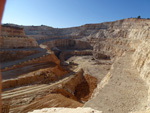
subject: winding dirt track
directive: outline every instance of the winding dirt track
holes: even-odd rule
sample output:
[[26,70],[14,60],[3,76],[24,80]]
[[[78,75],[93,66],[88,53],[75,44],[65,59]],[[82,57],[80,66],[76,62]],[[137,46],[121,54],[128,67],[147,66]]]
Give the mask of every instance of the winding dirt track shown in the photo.
[[62,78],[60,80],[50,84],[43,84],[35,85],[25,86],[17,88],[11,90],[5,91],[2,93],[2,99],[7,99],[16,97],[28,94],[33,95],[31,94],[36,94],[41,92],[48,91],[57,87],[59,87],[59,83],[61,85],[62,83],[68,81],[76,75],[73,73],[78,72],[78,70],[74,70],[76,71],[74,72],[69,73]]

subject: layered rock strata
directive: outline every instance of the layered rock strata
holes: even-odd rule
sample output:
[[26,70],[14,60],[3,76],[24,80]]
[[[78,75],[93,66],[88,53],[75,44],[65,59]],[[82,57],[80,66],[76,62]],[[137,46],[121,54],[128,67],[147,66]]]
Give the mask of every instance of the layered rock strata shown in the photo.
[[[148,19],[144,19],[128,18],[129,19],[125,19],[112,22],[106,22],[98,24],[87,24],[82,26],[67,28],[54,28],[46,26],[21,26],[25,29],[25,33],[29,36],[34,36],[35,39],[38,39],[38,37],[47,37],[47,39],[51,39],[56,38],[63,39],[67,37],[68,38],[78,39],[87,40],[95,39],[110,38],[115,38],[119,37],[137,39],[142,38],[144,34],[144,37],[148,37],[149,35],[149,34],[148,30],[150,29],[149,26],[149,21]],[[41,38],[41,40],[44,40],[44,38]]]
[[[114,25],[112,27],[113,31],[109,33],[108,37],[110,37],[110,39],[107,39],[99,42],[95,44],[94,50],[94,54],[95,58],[103,59],[103,55],[110,56],[110,58],[115,58],[111,70],[99,85],[93,96],[93,97],[95,97],[85,104],[85,106],[91,107],[102,111],[108,113],[117,113],[119,112],[124,113],[138,111],[140,111],[147,112],[144,110],[149,109],[149,84],[148,80],[149,74],[149,70],[148,66],[149,62],[149,40],[150,36],[149,34],[150,20],[138,19],[124,19],[126,20],[122,20],[115,22],[111,23]],[[120,90],[125,89],[122,91]],[[110,90],[113,89],[113,91]],[[111,37],[113,38],[112,40]]]
[[6,25],[2,25],[1,30],[1,36],[4,37],[14,37],[12,36],[21,37],[26,37],[25,33],[23,28],[16,26],[12,26],[5,24]]
[[67,50],[66,49],[72,50],[70,49],[81,50],[88,49],[92,49],[92,47],[88,42],[84,41],[77,40],[67,39],[58,39],[60,40],[56,39],[56,40],[49,41],[41,44],[46,45],[50,48],[58,47],[56,48],[61,49]]
[[[92,93],[96,86],[97,80],[97,79],[89,75],[87,75],[83,76],[83,70],[78,71],[80,72],[74,73],[69,73],[58,80],[54,80],[56,81],[52,83],[46,78],[45,79],[46,82],[43,81],[43,83],[48,83],[46,84],[39,84],[27,86],[19,87],[15,89],[7,90],[9,91],[4,91],[2,95],[3,103],[5,104],[9,103],[10,107],[10,112],[14,113],[17,112],[25,112],[32,111],[35,109],[40,109],[44,107],[76,107],[83,106],[83,105],[82,101],[86,101],[90,98]],[[38,77],[35,76],[31,78],[34,80]],[[20,79],[19,83],[24,83],[23,79],[22,82]],[[31,80],[29,79],[28,81],[30,82]],[[70,74],[70,76],[67,75]],[[34,92],[34,96],[33,94]],[[11,102],[10,100],[11,98]]]
[[[78,39],[80,45],[82,49],[90,47],[92,45],[94,49],[93,52],[93,60],[98,61],[100,60],[111,61],[112,65],[110,69],[108,69],[108,73],[102,76],[96,78],[100,78],[97,89],[94,92],[90,100],[84,104],[84,107],[90,107],[104,112],[105,113],[124,113],[138,111],[147,111],[150,109],[149,78],[149,56],[150,50],[149,52],[150,26],[150,20],[146,19],[141,19],[129,18],[131,19],[126,19],[113,22],[109,22],[98,24],[89,24],[78,27],[59,29],[51,28],[47,26],[23,26],[27,35],[32,36],[37,40],[41,39],[43,43],[51,48],[56,47],[59,52],[60,48],[65,51],[67,48],[76,49],[81,49],[76,45],[76,41],[69,40],[63,38],[69,38]],[[63,82],[57,90],[53,90],[54,93],[60,93],[67,96],[72,99],[77,100],[75,95],[82,96],[78,93],[75,93],[77,86],[79,91],[83,88],[78,86],[84,86],[85,84],[80,83],[85,78],[82,76],[77,76],[78,79],[74,78],[70,78],[66,86]],[[65,54],[61,56],[65,58],[74,53]],[[52,41],[51,38],[61,38],[64,40],[57,40]],[[29,108],[33,105],[38,105],[36,100],[36,102],[31,104],[32,105],[27,107]],[[85,40],[87,44],[82,45],[81,41]],[[51,41],[49,42],[44,42],[45,39]],[[84,103],[84,99],[78,99]],[[48,96],[41,101],[44,102]],[[92,43],[89,47],[87,43]],[[85,68],[85,65],[78,65],[81,66]],[[82,54],[77,52],[74,54]],[[76,88],[71,84],[75,84]],[[103,63],[99,62],[100,66]],[[48,106],[44,105],[47,107],[51,107],[53,106]],[[41,106],[38,108],[40,109],[43,107]],[[38,102],[42,100],[41,98]],[[39,37],[45,37],[43,38]],[[101,74],[96,75],[97,76]],[[15,108],[12,109],[15,110]]]
[[34,38],[30,37],[27,37],[24,32],[24,29],[20,27],[16,26],[4,25],[2,25],[1,30],[1,46],[0,48],[29,48],[38,47],[38,45]]

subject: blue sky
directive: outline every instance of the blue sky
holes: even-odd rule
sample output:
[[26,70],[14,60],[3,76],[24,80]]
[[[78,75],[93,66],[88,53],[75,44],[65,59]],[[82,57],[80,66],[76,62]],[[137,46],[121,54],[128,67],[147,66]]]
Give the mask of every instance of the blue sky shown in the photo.
[[150,0],[7,0],[3,17],[2,23],[12,23],[22,25],[46,25],[51,26],[57,28],[61,28],[77,26],[90,23],[99,23],[109,21],[113,21],[121,19],[140,16],[143,18],[150,18]]

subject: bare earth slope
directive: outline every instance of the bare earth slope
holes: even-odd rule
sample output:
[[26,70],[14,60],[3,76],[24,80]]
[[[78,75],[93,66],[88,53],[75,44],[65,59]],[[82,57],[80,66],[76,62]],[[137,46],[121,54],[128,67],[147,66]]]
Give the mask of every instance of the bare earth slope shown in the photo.
[[[18,60],[22,62],[25,60],[25,63],[20,64],[16,61],[12,61],[15,65],[6,68],[4,64],[3,72],[7,77],[12,71],[15,78],[11,80],[9,76],[7,83],[9,84],[14,82],[11,81],[17,80],[17,81],[25,77],[24,81],[29,78],[31,73],[33,78],[42,77],[41,81],[28,84],[30,86],[19,86],[19,88],[12,87],[14,84],[10,85],[11,89],[6,89],[3,93],[3,99],[7,104],[7,101],[11,103],[11,112],[27,112],[36,109],[42,109],[43,106],[37,104],[43,102],[44,107],[63,107],[63,106],[59,104],[65,100],[64,107],[71,106],[74,107],[81,107],[84,103],[84,107],[89,107],[103,112],[104,113],[123,113],[148,111],[150,108],[150,63],[150,45],[149,47],[150,39],[150,19],[143,19],[130,18],[112,22],[108,22],[97,24],[88,24],[77,27],[59,29],[46,26],[20,26],[20,29],[24,28],[26,35],[30,37],[34,43],[30,45],[23,44],[25,48],[30,46],[30,48],[37,47],[41,44],[45,50],[33,55],[27,57],[28,61],[26,63],[26,58]],[[84,102],[85,97],[90,97],[88,92],[86,96],[85,94],[90,90],[91,85],[87,83],[93,78],[89,77],[91,79],[86,79],[86,75],[94,76],[97,82],[97,87],[89,100]],[[29,73],[19,74],[16,76],[17,69],[20,69],[16,66],[23,66],[20,68],[24,69],[28,67]],[[79,74],[74,70],[80,70],[81,67],[85,73],[79,73],[83,76],[79,76],[80,79],[72,78],[72,74]],[[56,77],[60,75],[63,76],[55,79],[53,84],[50,79],[55,76]],[[37,76],[36,74],[40,72],[39,68],[41,68],[46,71]],[[55,85],[58,89],[51,91],[50,90]],[[29,67],[35,68],[35,72],[33,75],[33,70],[30,70]],[[32,98],[33,93],[36,93],[36,97]],[[51,63],[56,61],[55,66]],[[10,45],[9,49],[15,45]],[[31,58],[36,58],[36,59],[29,60]],[[46,56],[41,55],[46,54],[49,52]],[[43,67],[48,63],[47,67]],[[55,101],[51,98],[56,98]],[[73,106],[69,103],[74,103]],[[68,77],[64,75],[69,74]],[[10,101],[12,99],[15,103]],[[66,100],[69,104],[67,106]],[[64,83],[66,80],[69,82]],[[18,95],[18,100],[15,102],[17,98]],[[16,85],[19,82],[15,82]],[[36,86],[39,89],[35,89]],[[57,98],[58,94],[60,98]],[[53,100],[55,104],[52,104]],[[38,69],[38,64],[40,65]],[[83,98],[78,98],[83,96]],[[21,34],[23,34],[22,30]]]
[[84,106],[87,107],[91,107],[104,112],[105,113],[126,113],[130,111],[138,110],[142,109],[146,109],[147,105],[147,100],[148,94],[147,96],[148,88],[145,82],[140,78],[139,74],[136,69],[132,66],[133,60],[131,56],[132,54],[132,52],[128,52],[125,54],[115,62],[112,66],[110,72],[107,76],[109,76],[107,81],[106,85],[102,87],[100,85],[97,90],[98,91],[94,98],[88,101]]

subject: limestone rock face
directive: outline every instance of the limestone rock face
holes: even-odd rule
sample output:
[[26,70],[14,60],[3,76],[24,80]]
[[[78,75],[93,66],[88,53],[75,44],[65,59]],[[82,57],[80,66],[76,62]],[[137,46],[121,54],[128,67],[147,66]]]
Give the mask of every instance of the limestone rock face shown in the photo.
[[6,38],[2,38],[1,41],[1,48],[33,48],[38,47],[38,45],[36,41],[34,40],[36,39],[34,39],[30,37],[31,38],[27,37],[25,38],[13,37],[4,37]]
[[81,56],[92,55],[92,50],[88,50],[80,51],[74,50],[76,51],[67,51],[60,53],[59,58],[61,61],[64,61],[68,59],[69,57],[74,56]]
[[[150,20],[140,19],[124,19],[126,20],[121,20],[114,22],[111,23],[111,27],[108,28],[97,33],[97,36],[105,37],[105,39],[103,40],[98,40],[98,42],[95,42],[94,47],[94,53],[93,51],[94,58],[98,59],[102,59],[105,55],[115,59],[113,64],[111,70],[98,86],[93,99],[89,100],[85,105],[87,107],[91,107],[102,111],[108,113],[125,113],[133,111],[141,111],[146,112],[145,110],[150,108],[150,93],[149,86],[150,71],[149,73],[150,68],[149,64],[150,64],[149,60],[150,52],[149,50],[150,46],[149,47],[150,39]],[[134,90],[137,88],[139,90],[136,94],[135,92],[138,90]],[[127,93],[128,97],[124,97]],[[126,99],[123,102],[122,99]],[[125,90],[121,91],[119,91],[123,89]],[[118,79],[116,78],[118,75]],[[130,87],[129,91],[128,87]],[[118,82],[121,81],[120,83]],[[132,86],[127,86],[130,85]],[[133,95],[135,96],[130,96]]]
[[84,41],[77,40],[67,39],[56,39],[58,40],[54,40],[47,42],[44,43],[42,44],[46,45],[50,48],[56,47],[62,49],[71,49],[69,50],[74,49],[80,50],[85,49],[92,49],[92,47],[88,42]]
[[62,85],[63,89],[64,89],[70,93],[74,95],[76,86],[83,82],[85,80],[83,74],[83,70],[80,70],[75,76],[75,77],[71,79],[71,80],[66,83],[65,83]]
[[[23,26],[24,30],[25,28],[25,33],[29,36],[33,36],[34,38],[38,40],[40,39],[44,40],[42,39],[61,38],[73,38],[77,39],[88,40],[92,38],[115,38],[119,37],[136,39],[147,38],[150,36],[149,30],[150,30],[149,26],[150,24],[150,20],[143,19],[127,18],[129,19],[125,19],[112,22],[108,22],[97,24],[88,24],[81,26],[77,27],[65,28],[54,28],[46,26]],[[40,38],[41,37],[43,38]]]
[[[148,40],[143,40],[136,50],[133,55],[134,59],[134,64],[133,64],[137,69],[139,71],[140,75],[145,81],[148,85],[149,87],[150,85],[150,65],[149,67],[150,63],[150,49],[149,51],[150,45],[149,46],[150,41]],[[150,104],[150,90],[149,88],[148,95],[149,93],[148,100],[149,105],[148,103],[149,106]]]
[[133,42],[134,44],[133,40],[120,38],[113,39],[109,38],[111,39],[106,39],[102,41],[97,42],[94,46],[93,56],[97,59],[107,59],[112,58],[116,56],[118,57],[122,55],[125,51],[131,50],[134,51],[134,46],[132,46],[132,44],[134,45]]
[[6,37],[11,36],[24,37],[26,37],[24,30],[24,29],[16,26],[15,28],[15,26],[3,25],[2,24],[1,31],[1,36],[8,36]]
[[28,37],[26,36],[23,28],[17,26],[3,25],[1,29],[1,42],[0,46],[1,44],[0,48],[29,48],[38,47],[38,45],[34,38],[30,37]]

